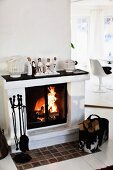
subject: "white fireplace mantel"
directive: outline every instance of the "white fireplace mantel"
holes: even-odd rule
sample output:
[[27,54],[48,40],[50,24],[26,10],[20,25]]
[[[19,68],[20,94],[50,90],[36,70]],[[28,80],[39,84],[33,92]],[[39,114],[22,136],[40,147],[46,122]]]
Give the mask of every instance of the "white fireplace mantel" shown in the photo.
[[[24,81],[24,79],[20,80],[17,78],[13,79],[15,78],[9,78],[9,80],[5,80],[2,76],[1,78],[2,82],[1,80],[1,85],[5,87],[3,88],[10,90],[8,89],[23,88],[36,86],[40,86],[50,84],[66,83],[73,82],[84,81],[88,79],[89,79],[89,74],[84,74],[78,75],[80,74],[76,75],[78,74],[73,75],[69,74],[69,76],[62,76],[58,75],[55,77],[54,75],[51,77],[36,77],[34,79],[30,79],[30,77],[28,76],[29,79],[25,79]],[[3,76],[6,77],[8,76]]]
[[[5,133],[8,137],[8,141],[11,146],[14,145],[14,136],[12,118],[12,111],[9,100],[9,97],[11,97],[14,95],[21,94],[23,98],[23,104],[26,105],[26,101],[25,88],[27,87],[40,86],[54,84],[67,83],[67,102],[68,106],[67,119],[67,123],[53,126],[38,128],[31,130],[27,130],[27,135],[29,136],[30,142],[30,148],[42,147],[46,145],[58,144],[59,143],[64,142],[71,141],[75,138],[75,133],[78,127],[78,123],[82,121],[84,119],[84,115],[85,93],[85,81],[89,79],[89,73],[84,71],[79,72],[79,71],[74,74],[70,73],[68,73],[54,76],[40,77],[26,77],[26,76],[19,78],[21,79],[15,78],[10,78],[10,76],[1,76],[0,79],[0,89],[1,93],[0,100],[0,110],[1,118],[0,123],[1,127],[5,129]],[[17,128],[18,138],[20,133],[19,130],[19,125],[17,122]],[[16,121],[19,122],[19,120]]]

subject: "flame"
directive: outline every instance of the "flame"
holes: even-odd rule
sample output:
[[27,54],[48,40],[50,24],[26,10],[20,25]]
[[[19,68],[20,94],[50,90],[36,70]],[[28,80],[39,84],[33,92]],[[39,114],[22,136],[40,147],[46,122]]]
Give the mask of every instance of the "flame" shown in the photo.
[[45,110],[45,101],[43,97],[39,99],[38,99],[35,106],[34,111],[41,111],[41,109],[44,114]]
[[51,87],[51,86],[47,89],[49,90],[48,97],[48,110],[51,112],[57,112],[57,105],[55,103],[57,99],[55,95],[56,95],[55,88],[56,87]]

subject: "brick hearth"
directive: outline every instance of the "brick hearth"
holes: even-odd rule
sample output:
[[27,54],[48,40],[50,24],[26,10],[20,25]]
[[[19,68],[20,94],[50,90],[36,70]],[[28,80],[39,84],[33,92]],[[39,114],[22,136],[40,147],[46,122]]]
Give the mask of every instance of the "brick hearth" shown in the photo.
[[[78,146],[78,142],[67,142],[69,143],[64,143],[56,145],[45,147],[37,149],[30,150],[28,153],[32,158],[30,162],[22,164],[17,164],[16,162],[17,169],[19,170],[23,170],[35,167],[37,167],[52,163],[57,162],[58,162],[74,158],[82,156],[87,154],[89,154],[81,151],[79,151]],[[16,155],[15,154],[11,154],[12,158]]]

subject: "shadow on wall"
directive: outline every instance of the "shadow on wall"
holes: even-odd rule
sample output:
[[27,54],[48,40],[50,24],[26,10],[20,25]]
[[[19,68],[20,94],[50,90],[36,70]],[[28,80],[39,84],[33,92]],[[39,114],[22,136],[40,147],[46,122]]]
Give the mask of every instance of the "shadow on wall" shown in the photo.
[[[67,107],[69,114],[71,112],[72,113],[73,111],[74,115],[74,120],[72,120],[72,124],[73,122],[75,126],[76,125],[77,125],[84,120],[85,117],[84,110],[85,109],[84,104],[85,100],[84,102],[84,96],[80,95],[82,96],[75,96],[74,98],[74,95],[72,100],[71,97],[68,93],[68,109]],[[69,116],[69,121],[71,121],[70,119],[71,119],[70,115],[67,116]],[[70,103],[71,102],[73,103]]]
[[6,62],[4,61],[5,62],[0,62],[0,75],[4,75],[8,74],[8,66]]

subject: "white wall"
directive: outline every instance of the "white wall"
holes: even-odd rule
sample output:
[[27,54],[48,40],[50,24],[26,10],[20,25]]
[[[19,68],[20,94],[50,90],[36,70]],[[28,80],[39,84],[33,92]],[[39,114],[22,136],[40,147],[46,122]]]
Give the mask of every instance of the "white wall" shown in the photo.
[[0,70],[1,72],[8,67],[1,61],[3,60],[10,56],[18,55],[36,57],[52,57],[56,56],[59,60],[64,60],[70,58],[70,4],[70,0],[18,0],[0,0],[0,57],[1,65]]

